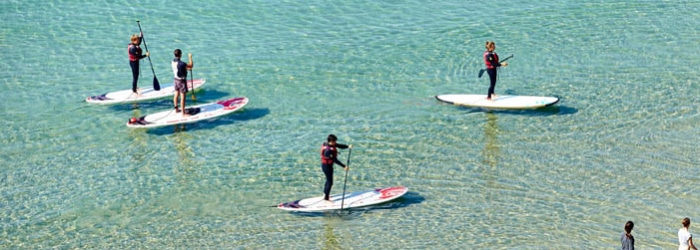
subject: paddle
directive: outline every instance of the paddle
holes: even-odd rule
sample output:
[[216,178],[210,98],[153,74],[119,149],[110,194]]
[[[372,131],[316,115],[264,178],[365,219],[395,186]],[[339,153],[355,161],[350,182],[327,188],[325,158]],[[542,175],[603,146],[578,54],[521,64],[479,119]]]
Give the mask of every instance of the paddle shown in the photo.
[[[153,86],[154,90],[158,91],[160,90],[160,86],[157,78],[149,55],[148,57],[149,61],[154,77],[153,82]],[[143,36],[143,33],[140,25],[140,21],[138,19],[137,22],[139,29],[142,35],[141,38],[143,40],[146,51],[149,52],[147,46],[145,39]]]
[[[343,191],[341,202],[341,208],[340,208],[342,211],[344,204],[344,199],[346,190],[347,178],[348,172],[346,169]],[[352,148],[350,148],[348,153],[348,157],[346,165],[346,167],[349,167],[350,159],[351,152]]]
[[[487,69],[485,69],[481,69],[478,74],[478,76],[480,79],[486,70]],[[500,63],[507,61],[507,60],[512,58],[513,56],[513,54],[510,55],[510,56],[504,59],[499,62]]]
[[[196,99],[194,91],[194,78],[193,76],[192,69],[188,70],[190,71],[191,80],[192,84],[192,100],[195,101],[196,101]],[[187,89],[187,85],[186,83],[186,87]]]

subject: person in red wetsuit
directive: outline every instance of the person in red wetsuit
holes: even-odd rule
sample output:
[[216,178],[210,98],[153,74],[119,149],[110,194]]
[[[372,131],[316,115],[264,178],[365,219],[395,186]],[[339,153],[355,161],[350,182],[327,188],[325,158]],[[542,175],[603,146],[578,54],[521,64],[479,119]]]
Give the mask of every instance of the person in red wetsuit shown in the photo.
[[327,138],[327,142],[323,143],[320,151],[321,159],[321,166],[326,178],[324,189],[324,200],[330,202],[330,193],[333,183],[333,164],[336,163],[341,166],[347,171],[349,170],[349,166],[347,166],[337,159],[338,152],[338,148],[344,149],[348,148],[352,148],[352,145],[346,145],[337,143],[337,138],[334,134],[330,134]]
[[144,56],[140,46],[142,40],[143,34],[139,35],[135,34],[131,36],[131,42],[128,46],[128,52],[131,70],[132,70],[132,90],[134,94],[138,94],[137,90],[137,84],[139,76],[139,60],[140,60],[149,56],[149,51]]
[[492,100],[492,96],[495,98],[494,92],[497,79],[497,73],[498,67],[504,67],[508,65],[507,62],[499,63],[499,59],[498,55],[493,51],[497,48],[493,41],[487,41],[485,45],[486,50],[484,53],[484,61],[486,66],[486,70],[489,76],[490,81],[490,85],[487,96],[487,100]]

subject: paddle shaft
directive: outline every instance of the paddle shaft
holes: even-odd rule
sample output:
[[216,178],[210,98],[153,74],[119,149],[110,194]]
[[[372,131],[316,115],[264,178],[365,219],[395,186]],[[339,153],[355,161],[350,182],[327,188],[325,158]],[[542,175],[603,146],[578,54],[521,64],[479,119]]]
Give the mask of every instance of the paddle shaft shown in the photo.
[[[513,58],[513,54],[511,54],[511,55],[500,61],[499,64],[504,62],[508,60],[509,59]],[[481,69],[478,74],[478,77],[481,78],[483,74],[486,70],[487,69]]]
[[[345,171],[345,177],[343,191],[341,201],[341,208],[340,208],[342,211],[344,204],[344,200],[346,189],[347,179],[348,171]],[[350,161],[351,152],[352,148],[350,148],[348,153],[348,157],[346,165],[346,167],[349,167]]]
[[[192,88],[191,90],[192,92],[191,97],[192,95],[192,100],[195,101],[196,101],[196,99],[194,91],[194,81],[193,72],[191,68],[190,70],[190,76],[192,84]],[[187,88],[187,83],[186,86]]]
[[[159,90],[160,90],[159,82],[158,82],[150,56],[149,54],[148,58],[151,69],[154,76],[154,82],[153,80],[154,89],[158,91]],[[146,52],[150,54],[148,48],[147,49],[147,44],[143,35],[142,29],[140,25],[140,21],[137,20],[137,23],[141,34],[141,38],[144,44],[144,46],[146,50]]]

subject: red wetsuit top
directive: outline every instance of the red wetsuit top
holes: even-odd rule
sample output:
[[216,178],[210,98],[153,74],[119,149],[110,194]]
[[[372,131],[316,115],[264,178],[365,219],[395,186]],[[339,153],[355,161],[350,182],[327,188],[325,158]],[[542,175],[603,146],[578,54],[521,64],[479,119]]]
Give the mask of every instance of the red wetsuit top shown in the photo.
[[129,62],[130,61],[137,61],[141,59],[147,57],[144,55],[142,55],[142,50],[139,46],[139,44],[130,43],[128,47]]
[[320,154],[321,156],[321,163],[325,165],[331,165],[334,163],[336,163],[342,166],[346,166],[344,164],[337,159],[338,152],[337,148],[348,148],[348,146],[346,145],[336,143],[335,147],[327,144],[329,143],[323,143]]
[[497,54],[494,52],[485,51],[484,54],[484,61],[487,69],[495,69],[496,67],[500,67],[501,65],[499,62],[499,58]]

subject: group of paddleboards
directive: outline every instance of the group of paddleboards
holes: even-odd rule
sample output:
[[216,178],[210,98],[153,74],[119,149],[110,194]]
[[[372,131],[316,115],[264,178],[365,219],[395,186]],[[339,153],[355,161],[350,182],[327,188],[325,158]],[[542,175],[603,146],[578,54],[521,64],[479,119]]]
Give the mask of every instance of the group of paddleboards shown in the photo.
[[[133,117],[126,122],[126,126],[132,128],[155,128],[172,125],[191,123],[211,119],[229,114],[241,109],[248,103],[248,98],[244,97],[235,97],[228,99],[188,107],[183,111],[173,109],[169,109],[140,117]],[[174,84],[166,84],[159,90],[150,87],[141,89],[138,94],[133,93],[131,89],[116,91],[94,96],[87,97],[85,102],[96,104],[106,105],[115,104],[124,104],[144,102],[173,96],[175,92],[174,88]],[[207,80],[204,79],[187,80],[187,85],[190,91],[195,91],[201,88]]]
[[[248,103],[248,98],[244,97],[236,97],[228,99],[187,107],[184,111],[178,110],[172,108],[151,114],[139,117],[133,117],[126,122],[126,126],[132,128],[155,128],[172,125],[191,123],[211,119],[229,114],[241,109]],[[111,104],[121,104],[136,103],[155,100],[167,97],[172,97],[175,92],[173,88],[173,84],[169,84],[157,91],[152,88],[144,88],[137,94],[133,93],[130,89],[111,92],[95,96],[86,97],[86,102],[90,103],[106,105]],[[205,79],[187,80],[188,87],[193,91],[197,90],[203,86],[206,81]]]
[[[174,82],[161,86],[155,74],[147,47],[144,56],[139,46],[143,42],[146,47],[142,31],[140,36],[135,35],[131,37],[132,43],[129,44],[128,51],[133,76],[132,89],[121,90],[88,97],[84,100],[91,104],[110,105],[136,103],[142,103],[181,94],[180,102],[177,101],[178,96],[173,100],[174,108],[139,117],[132,117],[125,123],[128,128],[155,128],[172,125],[191,123],[212,119],[232,113],[243,108],[249,102],[247,97],[236,97],[209,103],[190,106],[185,106],[186,93],[191,91],[193,101],[195,97],[194,92],[200,89],[205,83],[206,79],[193,79],[187,80],[187,72],[189,68],[191,77],[192,58],[190,53],[190,63],[186,64],[180,61],[181,51],[177,48],[174,53],[176,57],[171,64],[174,75]],[[137,83],[139,75],[139,59],[148,58],[154,76],[153,87],[137,88]],[[140,29],[140,24],[137,20]]]
[[[487,95],[469,94],[448,94],[434,96],[437,100],[450,104],[477,108],[498,109],[534,109],[549,106],[558,102],[560,98],[543,96],[517,96],[513,95],[495,96],[494,91],[498,67],[507,66],[505,61],[513,57],[498,61],[498,55],[494,52],[495,44],[489,41],[486,46],[487,51],[483,54],[486,67],[479,72],[479,78],[484,72],[488,72],[491,84]],[[307,212],[327,211],[368,206],[392,201],[403,196],[408,192],[408,188],[403,186],[391,186],[393,187],[376,188],[364,191],[345,193],[345,186],[342,194],[330,194],[330,186],[321,196],[280,203],[277,208],[288,211]],[[178,109],[178,103],[174,99],[175,109],[171,108],[140,117],[132,117],[125,123],[128,128],[152,128],[203,121],[229,114],[241,109],[249,102],[247,97],[235,97],[214,102],[189,106],[183,109]],[[175,76],[175,83],[160,86],[151,62],[154,79],[153,87],[147,87],[136,90],[136,82],[138,75],[132,66],[134,81],[132,89],[121,90],[88,97],[84,100],[92,104],[109,105],[139,103],[170,97],[179,93],[184,83],[187,92],[192,91],[194,100],[194,91],[200,90],[205,83],[206,79],[196,79],[178,78],[180,72],[175,68],[180,58],[175,51],[176,58],[173,62],[173,68]],[[141,54],[138,44],[133,44],[134,36],[129,48],[131,61],[136,60],[136,68],[139,60],[146,57],[150,59],[147,47],[145,56]],[[330,175],[324,170],[328,182]],[[190,54],[189,70],[192,67]],[[329,181],[332,186],[332,173]],[[139,39],[143,39],[143,31]],[[134,45],[139,50],[134,50]],[[332,162],[330,168],[332,172]]]

